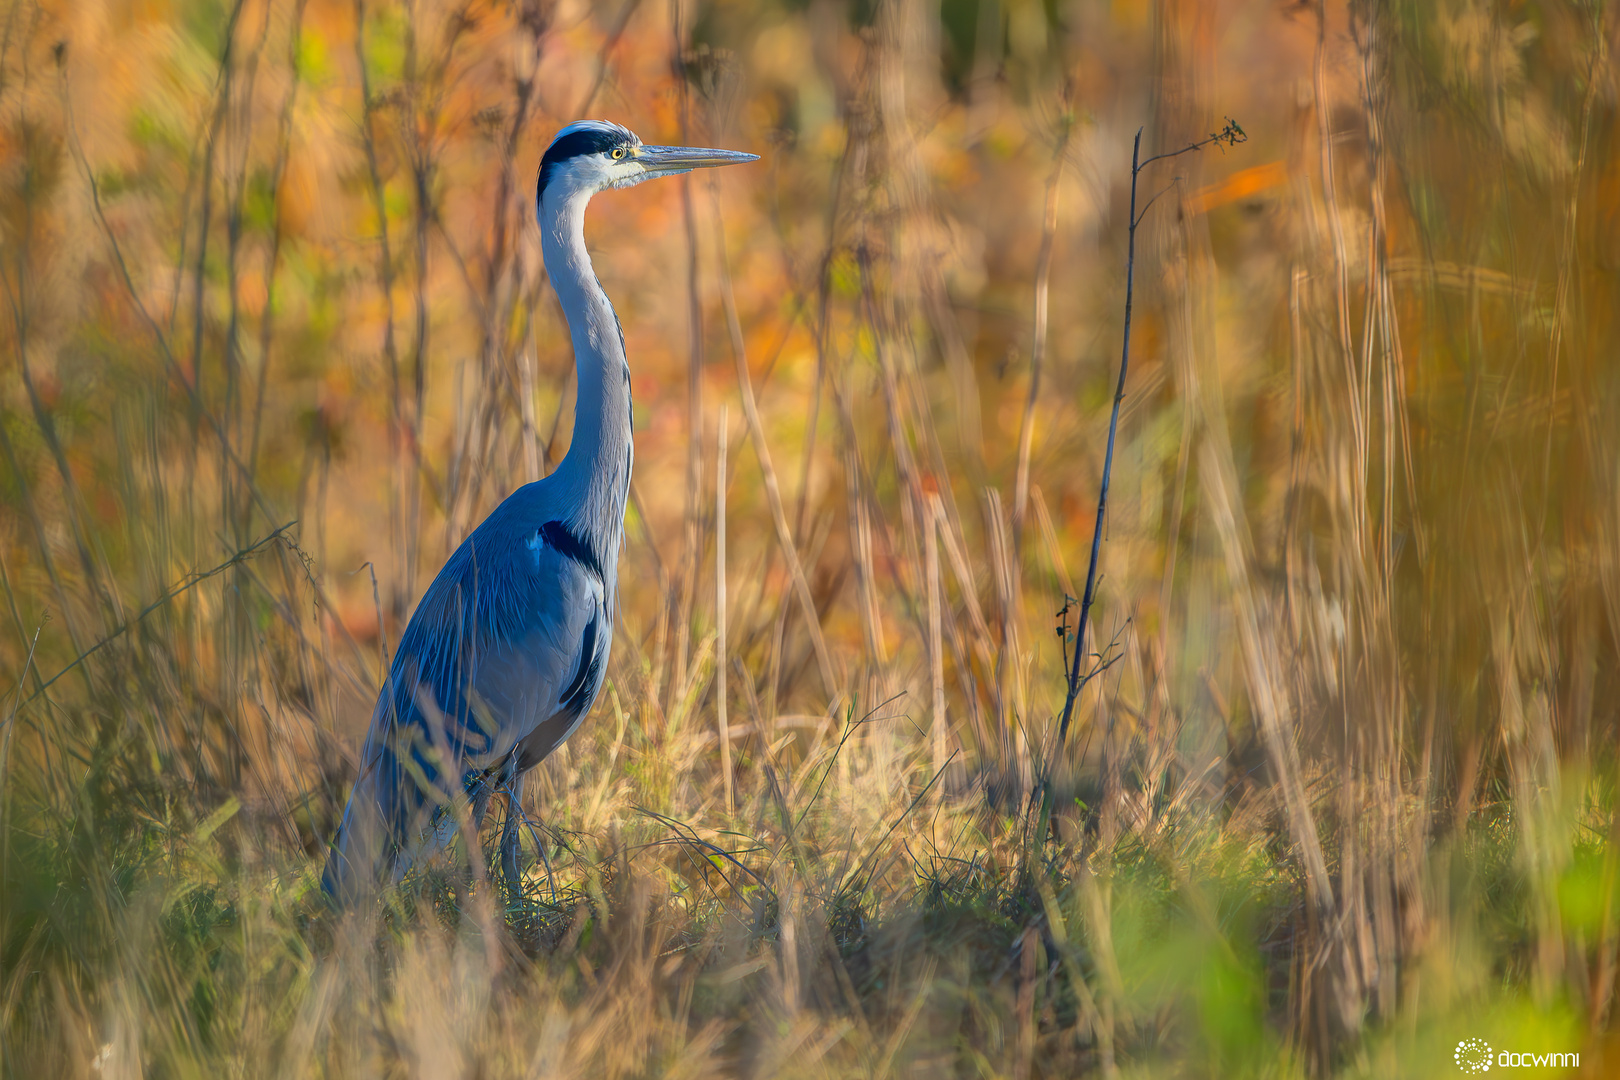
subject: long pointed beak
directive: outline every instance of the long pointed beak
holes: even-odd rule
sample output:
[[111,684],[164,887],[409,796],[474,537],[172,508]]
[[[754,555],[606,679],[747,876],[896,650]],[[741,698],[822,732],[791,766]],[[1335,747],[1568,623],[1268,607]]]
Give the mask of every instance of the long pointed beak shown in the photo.
[[636,161],[642,165],[650,176],[676,175],[698,169],[745,163],[758,160],[758,155],[727,150],[671,146],[641,146],[636,154]]

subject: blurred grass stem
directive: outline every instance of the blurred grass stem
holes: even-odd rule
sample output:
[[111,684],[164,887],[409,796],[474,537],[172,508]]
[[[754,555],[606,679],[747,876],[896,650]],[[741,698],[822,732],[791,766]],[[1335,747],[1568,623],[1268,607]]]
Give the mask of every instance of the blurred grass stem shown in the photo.
[[1022,551],[1029,485],[1029,471],[1036,407],[1038,402],[1048,334],[1048,306],[1051,265],[1057,227],[1059,185],[1074,124],[1074,118],[1065,99],[1063,119],[1046,188],[1041,239],[1036,264],[1032,344],[1030,358],[1030,385],[1020,427],[1016,473],[1012,529],[1015,561]]
[[721,402],[716,434],[715,527],[715,613],[716,631],[715,694],[717,723],[726,814],[729,818],[734,812],[734,801],[730,738],[727,710],[727,670],[729,659],[727,635],[727,561],[726,544],[727,522],[726,500],[729,423],[727,403]]
[[[725,243],[724,226],[717,185],[711,180],[710,191],[717,244],[722,300],[733,353],[744,414],[760,468],[777,540],[790,575],[792,587],[800,603],[827,701],[828,715],[835,715],[843,696],[824,638],[814,598],[804,573],[787,519],[776,474],[758,410],[747,362],[745,344],[736,307]],[[780,655],[781,648],[779,644],[773,653]]]

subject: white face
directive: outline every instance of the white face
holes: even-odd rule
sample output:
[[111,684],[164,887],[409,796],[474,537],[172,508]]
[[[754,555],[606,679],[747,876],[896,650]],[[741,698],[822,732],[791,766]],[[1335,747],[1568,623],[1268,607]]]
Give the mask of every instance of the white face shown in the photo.
[[659,174],[651,172],[633,155],[629,147],[616,147],[612,151],[578,155],[558,163],[547,189],[556,184],[560,193],[595,192],[634,185]]
[[757,160],[756,155],[686,147],[645,146],[635,134],[619,125],[601,121],[580,121],[561,129],[543,159],[540,178],[541,198],[567,200],[609,189],[631,186],[658,176],[675,175],[695,169]]

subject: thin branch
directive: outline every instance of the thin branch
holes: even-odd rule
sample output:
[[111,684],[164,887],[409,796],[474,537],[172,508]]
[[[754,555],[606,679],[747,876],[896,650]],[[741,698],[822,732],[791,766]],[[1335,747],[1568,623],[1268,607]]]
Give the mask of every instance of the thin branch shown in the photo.
[[292,545],[283,534],[298,523],[291,520],[246,548],[239,550],[224,562],[206,571],[194,572],[183,578],[132,618],[93,645],[45,682],[23,704],[28,705],[40,697],[50,686],[101,649],[140,623],[149,615],[170,601],[200,583],[218,575],[244,561],[265,547],[277,543]]
[[608,57],[625,32],[630,19],[642,0],[626,0],[610,34],[603,43],[599,51],[596,76],[590,88],[572,115],[577,118],[584,117],[594,102],[596,97],[604,83],[608,72]]
[[[1078,617],[1071,664],[1068,673],[1066,698],[1059,729],[1058,752],[1062,751],[1080,690],[1096,671],[1090,672],[1082,680],[1080,663],[1086,654],[1084,644],[1095,594],[1100,548],[1106,517],[1112,467],[1119,421],[1129,370],[1129,354],[1132,319],[1136,231],[1148,206],[1139,214],[1137,208],[1137,184],[1142,170],[1153,162],[1175,157],[1211,144],[1233,146],[1248,138],[1236,121],[1229,118],[1223,130],[1181,149],[1152,156],[1145,160],[1140,158],[1141,128],[1137,132],[1134,142],[1128,222],[1127,268],[1121,364],[1111,414],[1086,583]],[[1050,783],[1047,779],[1045,804],[1050,805]]]
[[[891,824],[865,861],[855,874],[858,878],[865,869],[868,862],[874,859],[895,830],[922,801],[937,782],[960,751],[953,751],[948,759],[939,767],[930,780],[914,798],[903,813]],[[870,887],[871,878],[875,875],[877,867],[873,866],[872,872],[866,876],[866,883],[860,888],[863,893]]]
[[[1179,183],[1179,177],[1166,185],[1153,195],[1142,208],[1141,215],[1144,218],[1155,202],[1166,193],[1175,188]],[[1141,223],[1138,219],[1137,224]]]
[[749,877],[776,901],[778,898],[776,893],[758,873],[738,860],[733,853],[699,837],[691,826],[677,820],[643,807],[636,806],[637,811],[665,825],[676,833],[678,843],[683,843],[720,856]]

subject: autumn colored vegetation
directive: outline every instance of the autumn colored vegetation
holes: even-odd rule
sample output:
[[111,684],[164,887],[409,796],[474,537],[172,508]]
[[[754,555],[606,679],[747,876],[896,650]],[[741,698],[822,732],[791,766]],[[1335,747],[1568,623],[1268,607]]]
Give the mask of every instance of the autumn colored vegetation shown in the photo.
[[[1615,991],[1620,934],[1620,141],[1615,12],[1592,0],[7,0],[0,12],[0,1067],[12,1077],[1452,1076],[1461,1039],[1512,1052],[1578,1052],[1586,1076],[1620,1070]],[[537,161],[556,128],[582,115],[617,119],[649,141],[751,150],[761,162],[599,196],[586,235],[626,329],[638,449],[610,681],[589,722],[527,785],[524,896],[509,906],[475,850],[411,876],[376,913],[332,914],[317,879],[391,646],[445,555],[513,487],[547,473],[569,445],[573,358],[531,221]],[[1132,146],[1167,154],[1219,133],[1233,117],[1248,136],[1149,164],[1139,178],[1130,360],[1073,722],[1058,739],[1122,350]]]

